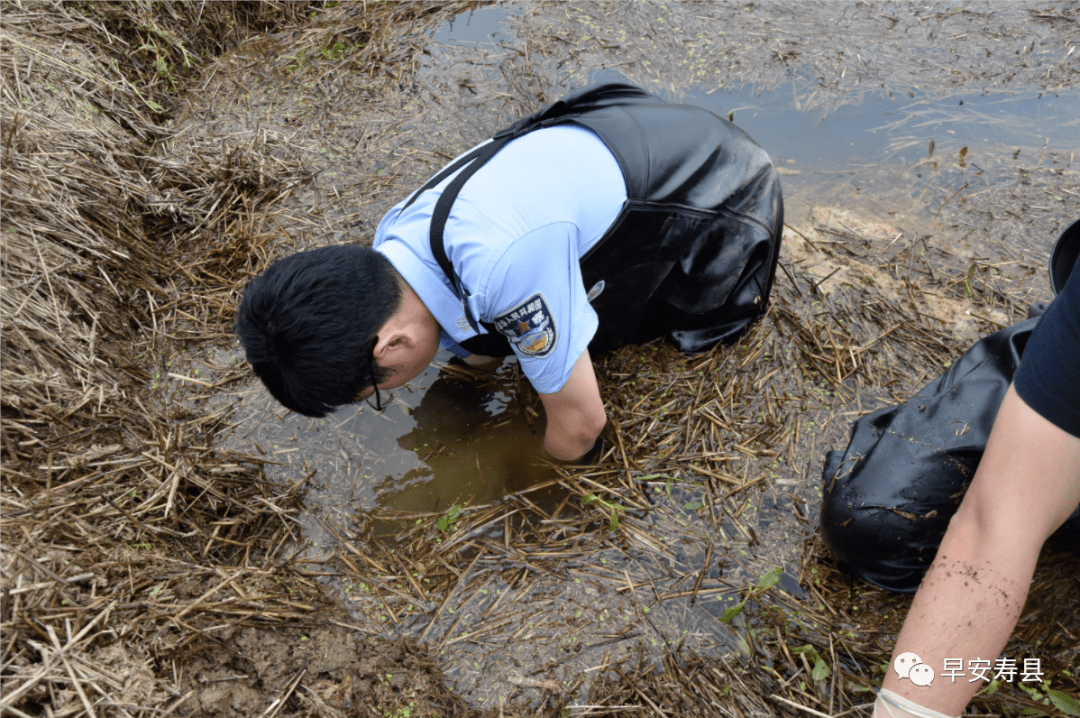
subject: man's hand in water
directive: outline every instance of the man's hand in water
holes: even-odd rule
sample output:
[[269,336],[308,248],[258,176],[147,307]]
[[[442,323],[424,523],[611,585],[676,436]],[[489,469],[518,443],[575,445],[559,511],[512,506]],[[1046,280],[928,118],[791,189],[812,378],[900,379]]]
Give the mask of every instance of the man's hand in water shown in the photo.
[[503,358],[472,354],[461,360],[470,367],[486,371],[492,371],[496,369],[501,365]]
[[516,447],[508,451],[504,456],[504,463],[506,474],[506,489],[509,494],[558,478],[549,465],[588,465],[596,462],[602,453],[603,442],[598,438],[593,447],[583,456],[575,460],[565,461],[554,458],[542,446],[532,447]]
[[542,446],[539,453],[544,460],[556,465],[591,465],[596,463],[600,458],[603,452],[604,443],[602,438],[598,437],[591,448],[582,456],[573,460],[561,460],[554,457],[545,449]]
[[606,423],[606,415],[588,350],[586,349],[574,364],[568,379],[561,389],[554,393],[541,393],[540,397],[545,409],[547,424],[545,433],[544,448],[553,457],[562,461],[575,462],[587,453],[600,435]]

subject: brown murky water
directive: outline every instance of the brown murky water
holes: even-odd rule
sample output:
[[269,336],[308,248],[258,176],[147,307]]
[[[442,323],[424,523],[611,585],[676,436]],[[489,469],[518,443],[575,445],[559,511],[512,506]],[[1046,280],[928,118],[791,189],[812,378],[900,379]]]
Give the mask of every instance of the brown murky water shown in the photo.
[[[553,478],[555,474],[527,459],[540,448],[545,424],[543,413],[519,402],[517,362],[510,360],[490,375],[469,374],[464,369],[445,370],[451,355],[441,350],[432,366],[413,381],[383,398],[387,408],[381,414],[368,404],[349,405],[319,420],[288,413],[255,381],[220,401],[229,401],[236,426],[224,447],[253,447],[268,458],[267,474],[286,483],[308,480],[314,484],[308,502],[317,513],[326,511],[341,515],[378,506],[394,511],[424,513],[446,511],[451,505],[476,505],[498,500],[504,495]],[[232,350],[214,358],[220,365],[243,355]],[[317,540],[321,533],[317,523],[307,526]]]

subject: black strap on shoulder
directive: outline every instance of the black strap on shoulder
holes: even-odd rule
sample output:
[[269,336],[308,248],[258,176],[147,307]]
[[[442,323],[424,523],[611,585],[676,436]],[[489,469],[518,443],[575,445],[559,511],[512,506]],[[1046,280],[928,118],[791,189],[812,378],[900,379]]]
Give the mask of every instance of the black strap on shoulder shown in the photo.
[[456,273],[446,253],[444,241],[445,226],[455,200],[466,182],[510,141],[536,129],[562,123],[584,110],[621,103],[660,102],[636,86],[619,82],[591,86],[573,93],[542,111],[521,119],[497,133],[490,142],[471,151],[442,170],[415,192],[402,209],[407,208],[424,192],[436,186],[459,169],[464,168],[449,184],[437,200],[430,223],[429,238],[432,254],[450,282],[456,295],[461,301],[466,319],[475,332],[480,333],[478,322],[472,315],[467,302],[469,294]]
[[462,286],[460,278],[456,273],[445,251],[444,234],[446,224],[453,204],[465,183],[504,146],[509,142],[510,137],[495,140],[483,146],[472,163],[458,174],[441,194],[435,206],[430,225],[429,240],[432,254],[447,277],[451,280],[456,294],[461,299],[467,320],[474,331],[478,331],[477,323],[467,305],[468,291]]
[[453,180],[442,193],[434,209],[429,231],[429,241],[433,255],[442,270],[452,284],[455,294],[461,300],[466,318],[473,330],[479,333],[478,324],[473,317],[465,299],[468,295],[455,271],[445,251],[444,240],[445,225],[453,204],[465,182],[505,145],[512,137],[497,136],[492,141],[474,149],[457,159],[430,179],[412,195],[402,208],[401,212],[411,205],[422,193],[435,187],[448,177],[467,164],[473,163]]
[[424,192],[436,186],[462,166],[471,161],[489,147],[485,144],[472,150],[447,166],[425,183],[422,187],[415,191],[403,207],[402,211],[409,206]]
[[445,251],[444,238],[445,225],[453,204],[466,181],[511,140],[513,136],[502,136],[473,150],[442,170],[417,191],[403,207],[407,207],[423,192],[435,187],[446,178],[465,165],[472,163],[455,177],[441,194],[435,205],[430,225],[429,242],[434,257],[453,287],[456,296],[461,300],[465,316],[473,330],[479,333],[478,321],[473,317],[466,300],[469,295],[462,285]]

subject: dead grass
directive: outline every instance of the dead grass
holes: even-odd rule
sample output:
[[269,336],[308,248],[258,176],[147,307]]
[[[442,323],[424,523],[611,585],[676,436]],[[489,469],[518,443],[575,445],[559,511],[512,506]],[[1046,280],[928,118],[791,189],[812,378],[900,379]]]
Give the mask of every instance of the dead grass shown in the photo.
[[[241,141],[195,142],[173,133],[167,122],[179,88],[217,55],[252,35],[304,20],[317,6],[305,3],[11,3],[4,3],[0,46],[2,253],[2,418],[3,634],[0,663],[5,715],[189,715],[192,707],[174,661],[198,646],[215,643],[221,626],[278,626],[307,621],[324,602],[322,591],[290,557],[304,485],[276,486],[261,477],[261,458],[216,450],[211,439],[227,424],[224,412],[201,414],[158,389],[170,378],[212,391],[216,385],[171,371],[165,360],[190,342],[227,335],[241,284],[267,262],[267,246],[281,239],[273,208],[312,175],[286,138],[267,132]],[[390,28],[387,19],[426,15],[429,7],[372,9],[369,26]],[[371,46],[364,62],[378,62],[379,47]],[[195,594],[183,589],[194,581],[204,588]]]

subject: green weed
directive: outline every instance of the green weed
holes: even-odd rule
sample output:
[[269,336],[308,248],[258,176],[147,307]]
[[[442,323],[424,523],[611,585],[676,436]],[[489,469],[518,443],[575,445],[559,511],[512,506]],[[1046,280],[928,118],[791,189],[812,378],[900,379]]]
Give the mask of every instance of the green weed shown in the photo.
[[332,61],[337,61],[343,58],[348,51],[348,49],[342,41],[339,40],[332,45],[327,45],[320,49],[320,55],[325,59]]
[[161,29],[152,23],[141,25],[140,29],[152,35],[149,41],[142,44],[131,53],[140,52],[148,55],[152,66],[159,78],[167,81],[171,90],[177,90],[177,81],[173,71],[175,66],[170,61],[170,57],[173,50],[177,51],[181,58],[180,62],[184,69],[191,69],[199,60],[186,49],[182,43],[166,30]]
[[436,523],[437,528],[443,532],[452,531],[456,530],[456,521],[460,516],[462,507],[458,503],[451,506],[446,515],[438,519]]
[[761,577],[756,585],[752,582],[749,583],[744,599],[737,604],[728,608],[720,618],[721,622],[728,624],[744,609],[748,601],[776,585],[779,581],[782,574],[782,567],[774,567],[768,571]]
[[589,494],[582,498],[582,503],[584,507],[595,501],[610,511],[609,530],[613,531],[617,530],[619,522],[618,516],[618,512],[626,511],[630,508],[614,502],[609,502],[593,494]]
[[306,49],[302,49],[298,54],[289,57],[294,62],[291,64],[286,66],[286,72],[292,73],[300,71],[305,66],[307,61],[306,54]]
[[809,660],[813,662],[811,677],[815,682],[823,680],[831,674],[831,669],[814,647],[808,644],[803,646],[791,649],[792,654],[806,654]]

